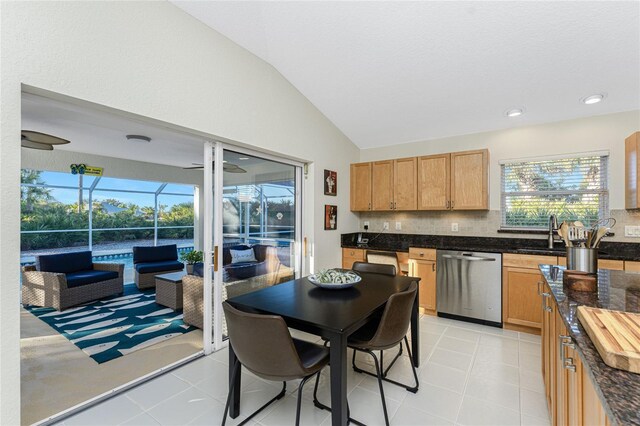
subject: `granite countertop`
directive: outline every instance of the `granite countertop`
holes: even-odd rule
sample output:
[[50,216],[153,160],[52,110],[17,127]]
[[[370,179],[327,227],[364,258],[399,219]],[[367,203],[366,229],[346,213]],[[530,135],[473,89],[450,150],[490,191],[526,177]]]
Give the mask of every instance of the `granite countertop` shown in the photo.
[[572,291],[563,287],[563,267],[548,265],[540,265],[540,270],[551,289],[553,296],[557,303],[558,310],[568,328],[584,367],[590,376],[601,399],[606,412],[613,424],[624,425],[640,425],[640,375],[606,366],[591,340],[577,318],[577,307],[581,305],[628,312],[640,313],[640,274],[621,271],[598,270],[598,293],[593,293]]
[[[547,239],[483,237],[446,236],[438,235],[402,234],[383,233],[379,234],[373,233],[362,233],[363,238],[369,238],[369,243],[365,246],[358,246],[357,241],[357,233],[341,234],[341,248],[360,248],[372,250],[408,252],[409,247],[430,248],[445,250],[451,250],[539,255],[562,256],[566,255],[564,244],[556,241],[556,249],[547,249]],[[640,244],[634,243],[603,242],[599,249],[599,258],[619,260],[640,261]]]

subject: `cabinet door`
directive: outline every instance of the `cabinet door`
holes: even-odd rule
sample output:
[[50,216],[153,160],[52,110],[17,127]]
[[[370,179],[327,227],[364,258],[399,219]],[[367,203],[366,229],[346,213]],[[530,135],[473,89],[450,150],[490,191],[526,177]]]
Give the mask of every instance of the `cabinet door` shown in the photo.
[[555,407],[556,425],[568,425],[568,413],[567,406],[568,402],[567,395],[567,371],[562,363],[562,358],[564,354],[566,354],[565,348],[560,344],[560,335],[568,335],[566,327],[559,313],[555,310],[554,314],[556,326],[555,344],[556,348],[556,353],[554,362],[555,366],[555,375],[556,381],[555,386],[556,390],[555,395]]
[[609,422],[603,407],[601,401],[587,372],[583,367],[581,374],[582,398],[581,415],[587,425],[596,425],[600,426],[609,424]]
[[450,154],[441,154],[443,155],[424,156],[418,158],[418,177],[417,181],[418,205],[418,210],[445,210],[449,208],[450,194]]
[[503,322],[520,326],[530,327],[536,329],[540,329],[542,325],[541,297],[538,292],[539,287],[538,284],[542,278],[539,271],[534,269],[503,267]]
[[545,282],[542,287],[542,302],[541,307],[543,320],[542,321],[541,341],[542,353],[542,367],[545,395],[547,401],[547,405],[551,410],[552,404],[552,375],[553,345],[554,328],[553,315],[553,305],[550,298],[550,290]]
[[381,161],[373,162],[371,171],[372,175],[371,202],[371,209],[377,211],[385,211],[392,210],[393,206],[394,162],[393,160],[388,160],[386,161]]
[[578,354],[575,349],[567,347],[565,350],[567,359],[567,370],[566,374],[567,378],[566,386],[567,400],[567,417],[569,426],[579,426],[583,424],[582,411],[582,364]]
[[459,152],[451,154],[451,208],[454,210],[484,210],[488,209],[488,150]]
[[350,171],[350,203],[351,211],[366,211],[371,210],[371,163],[359,163],[355,164],[351,164]]
[[417,210],[417,158],[410,158],[394,160],[394,210]]
[[424,309],[425,313],[435,315],[436,311],[436,271],[435,262],[431,261],[416,260],[410,259],[410,276],[421,277],[419,295],[419,306]]

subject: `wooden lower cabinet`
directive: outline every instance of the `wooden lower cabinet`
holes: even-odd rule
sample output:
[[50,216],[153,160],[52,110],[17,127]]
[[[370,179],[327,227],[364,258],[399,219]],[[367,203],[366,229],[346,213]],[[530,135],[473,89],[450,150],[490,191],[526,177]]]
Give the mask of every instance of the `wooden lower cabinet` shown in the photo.
[[365,249],[360,249],[342,248],[342,269],[352,269],[353,263],[357,261],[362,261],[362,262],[366,261],[365,254]]
[[508,253],[503,255],[503,328],[536,334],[540,334],[543,323],[542,300],[540,295],[543,279],[538,268],[538,264],[557,264],[557,258],[553,256],[521,255]]
[[546,284],[543,285],[542,320],[542,366],[544,383],[551,424],[555,426],[576,425],[601,426],[608,426],[609,422],[599,397],[585,367],[582,363],[562,318],[557,311],[557,307],[550,293],[550,289]]
[[419,299],[419,305],[425,314],[436,315],[436,261],[409,259],[409,276],[418,277],[420,278]]

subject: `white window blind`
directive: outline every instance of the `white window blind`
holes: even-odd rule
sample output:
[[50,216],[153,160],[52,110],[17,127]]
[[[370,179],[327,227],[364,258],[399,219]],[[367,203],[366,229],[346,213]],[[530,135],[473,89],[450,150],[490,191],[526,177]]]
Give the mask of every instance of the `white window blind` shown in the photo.
[[584,154],[586,155],[569,158],[538,159],[529,161],[520,160],[501,164],[501,179],[502,193],[501,197],[502,229],[548,229],[549,215],[556,214],[559,222],[581,220],[587,227],[608,215],[608,155]]

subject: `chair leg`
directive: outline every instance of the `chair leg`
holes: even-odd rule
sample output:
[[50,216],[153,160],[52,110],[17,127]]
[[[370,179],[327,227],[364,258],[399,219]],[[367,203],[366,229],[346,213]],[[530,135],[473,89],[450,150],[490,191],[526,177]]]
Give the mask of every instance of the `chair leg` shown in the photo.
[[[272,403],[280,399],[285,396],[286,390],[286,383],[287,382],[283,381],[283,386],[281,391],[273,398],[264,404],[238,425],[239,426],[245,425],[245,424]],[[226,424],[231,395],[232,394],[235,381],[236,374],[240,368],[240,362],[236,360],[232,374],[232,378],[225,408],[222,426]]]
[[[317,395],[318,386],[319,382],[320,372],[318,372],[316,376],[316,381],[314,387],[314,391],[313,398],[314,406],[320,409],[325,410],[331,412],[331,408],[323,404],[318,400]],[[347,413],[349,425],[352,423],[358,426],[367,426],[362,423],[352,418],[351,419],[349,405],[347,400],[347,409],[348,413]]]
[[230,404],[230,401],[232,393],[234,388],[236,375],[239,367],[239,362],[240,361],[236,360],[234,366],[230,383],[228,395],[226,403],[223,417],[222,426],[226,425],[226,421]]
[[[299,426],[300,422],[301,407],[302,395],[303,388],[305,384],[313,375],[303,378],[299,385],[298,389],[297,402],[296,417],[295,426]],[[314,396],[317,389],[317,385],[318,381],[316,379],[316,387],[314,391]],[[319,373],[315,377],[319,377]]]
[[[399,352],[391,363],[383,373],[381,374],[382,380],[396,385],[404,388],[408,391],[415,393],[418,391],[419,383],[417,377],[415,366],[411,357],[411,363],[416,384],[414,386],[410,386],[385,377],[389,370],[400,356],[400,350]],[[373,377],[377,377],[377,374],[372,373],[368,371],[361,369],[355,364],[355,355],[354,357],[354,361],[353,370],[359,373],[363,373]],[[354,348],[354,354],[356,350],[363,352],[366,352],[372,354],[372,352],[366,350]],[[407,349],[409,349],[408,343],[406,341]],[[409,352],[409,357],[410,356],[410,350]],[[402,345],[402,342],[399,343]]]
[[[400,348],[398,352],[392,361],[384,371],[383,370],[382,377],[385,379],[389,371],[395,363],[397,360],[402,354],[403,350],[402,344],[400,344],[399,347]],[[383,364],[381,360],[381,368],[383,368]]]
[[380,391],[383,409],[385,421],[385,426],[389,426],[389,422],[386,404],[384,393],[383,384],[383,380],[382,375],[381,368],[378,362],[378,360],[373,351],[368,350],[367,352],[373,357],[376,369],[376,373],[379,387]]

